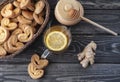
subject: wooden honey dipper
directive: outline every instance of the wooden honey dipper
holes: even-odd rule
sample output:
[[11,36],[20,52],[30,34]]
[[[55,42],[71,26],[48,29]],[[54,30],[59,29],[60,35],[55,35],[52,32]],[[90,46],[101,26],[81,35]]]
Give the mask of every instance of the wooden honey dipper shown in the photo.
[[119,35],[117,33],[99,24],[85,17],[84,16],[84,9],[80,2],[79,2],[76,0],[59,0],[59,1],[56,6],[55,11],[55,16],[57,20],[61,23],[65,25],[73,25],[78,23],[82,20],[83,20],[95,26],[108,32],[116,36]]

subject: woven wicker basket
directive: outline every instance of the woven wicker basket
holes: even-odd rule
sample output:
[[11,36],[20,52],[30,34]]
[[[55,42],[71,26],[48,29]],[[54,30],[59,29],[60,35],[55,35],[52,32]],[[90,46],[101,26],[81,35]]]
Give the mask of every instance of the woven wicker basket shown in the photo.
[[[5,55],[7,56],[1,56],[0,59],[8,58],[12,58],[16,55],[20,53],[32,43],[41,33],[47,24],[49,19],[50,9],[49,5],[47,0],[43,0],[45,1],[45,6],[46,4],[45,9],[46,13],[45,14],[45,21],[44,22],[39,28],[35,34],[32,40],[26,43],[24,47],[18,51],[14,52],[16,53]],[[10,2],[13,2],[15,0],[3,0],[3,1],[0,5],[0,10],[7,4]],[[36,1],[38,0],[34,0]]]

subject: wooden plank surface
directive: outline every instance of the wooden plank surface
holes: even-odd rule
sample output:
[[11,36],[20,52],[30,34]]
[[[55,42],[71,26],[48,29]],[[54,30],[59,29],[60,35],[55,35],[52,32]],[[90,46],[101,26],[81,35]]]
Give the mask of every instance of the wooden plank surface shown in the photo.
[[[96,10],[103,9],[120,9],[120,1],[118,0],[78,0],[80,3],[81,1],[81,3],[84,7],[86,9],[96,9],[94,10],[98,9]],[[59,0],[48,0],[48,1],[50,5],[51,9],[54,9],[56,4]],[[3,0],[0,0],[1,3]]]
[[[103,9],[120,9],[120,1],[118,0],[78,0],[80,3],[81,1],[81,3],[85,9],[98,9],[96,10]],[[55,4],[56,6],[57,1],[60,1],[58,0],[48,0],[49,4],[50,2],[51,9],[54,9]]]
[[[93,35],[95,36],[87,35],[75,35],[74,34],[72,43],[69,48],[66,52],[59,55],[56,55],[52,53],[48,58],[51,62],[58,63],[62,62],[63,64],[63,62],[74,63],[78,63],[77,56],[76,56],[79,52],[83,50],[83,49],[90,41],[94,40],[98,45],[98,47],[96,53],[96,60],[95,58],[96,63],[120,63],[120,54],[119,56],[120,52],[120,37],[118,36],[119,37],[109,36],[105,36]],[[15,61],[17,63],[25,63],[29,62],[32,55],[32,54],[37,53],[40,55],[41,55],[46,48],[44,46],[42,41],[42,37],[40,38],[38,38],[33,44],[32,43],[30,47],[25,50],[24,51],[24,52],[18,55],[14,58],[10,60],[11,59],[0,60],[1,63],[13,63],[14,65]]]
[[[0,82],[119,82],[120,78],[120,65],[112,64],[97,64],[96,66],[96,64],[91,67],[90,67],[86,69],[80,68],[82,67],[78,64],[64,64],[66,63],[57,64],[51,63],[53,64],[48,64],[50,65],[46,68],[44,77],[41,79],[36,80],[32,80],[27,73],[27,65],[25,64],[19,65],[21,64],[13,65],[0,65],[1,69],[0,67]],[[113,69],[110,68],[115,68]]]
[[[35,42],[34,42],[23,52],[19,54],[14,58],[10,59],[6,59],[0,60],[0,82],[120,82],[120,36],[113,36],[106,32],[87,23],[83,21],[82,21],[78,24],[70,27],[70,28],[72,35],[72,42],[70,46],[66,52],[59,55],[58,55],[51,53],[51,55],[46,59],[48,59],[50,63],[48,67],[46,68],[45,72],[45,76],[41,79],[36,80],[32,80],[28,75],[27,70],[27,66],[30,61],[31,56],[35,53],[39,53],[41,55],[46,48],[44,47],[42,39],[43,39],[43,35],[39,36],[36,40]],[[98,23],[103,25],[112,30],[118,33],[120,33],[120,0],[79,0],[83,5],[85,9],[85,17],[86,17]],[[79,63],[79,62],[76,55],[81,51],[82,51],[85,46],[92,40],[94,40],[98,45],[95,58],[95,64],[86,69],[83,69]],[[47,0],[50,4],[51,8],[51,13],[50,20],[52,19],[54,22],[54,24],[58,24],[54,17],[54,12],[53,10],[58,0]],[[2,0],[0,0],[1,3]]]
[[[90,19],[91,20],[92,20],[97,23],[102,25],[109,29],[110,29],[118,33],[119,35],[120,31],[120,25],[119,27],[120,23],[120,10],[114,10],[114,13],[113,10],[105,10],[101,9],[103,10],[86,10],[85,13],[85,17]],[[103,34],[112,35],[107,32],[88,23],[84,21],[81,21],[77,24],[72,26],[68,26],[70,29],[73,35],[74,34],[79,34],[77,35],[82,34],[94,34],[105,35]],[[52,20],[53,25],[56,24],[61,24],[59,23],[58,22],[54,16],[54,12],[55,11],[51,10],[50,20]]]

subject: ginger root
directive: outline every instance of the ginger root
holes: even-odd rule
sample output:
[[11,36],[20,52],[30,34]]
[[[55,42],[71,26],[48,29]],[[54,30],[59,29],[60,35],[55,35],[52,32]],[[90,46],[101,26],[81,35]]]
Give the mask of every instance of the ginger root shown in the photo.
[[92,41],[84,48],[83,52],[78,54],[77,57],[78,55],[78,60],[79,60],[81,65],[82,65],[83,68],[86,68],[90,62],[91,65],[95,63],[94,62],[95,57],[93,56],[95,56],[95,52],[97,47],[97,44],[93,41]]

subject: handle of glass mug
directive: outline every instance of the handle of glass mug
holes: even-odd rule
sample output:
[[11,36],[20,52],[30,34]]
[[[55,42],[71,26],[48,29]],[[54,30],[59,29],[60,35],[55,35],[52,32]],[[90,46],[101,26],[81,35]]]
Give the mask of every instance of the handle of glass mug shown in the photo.
[[[50,53],[51,52],[47,49],[46,49],[41,56],[41,58],[46,59]],[[52,24],[53,20],[52,20],[48,22],[47,28],[49,28]]]
[[41,56],[41,58],[46,59],[50,53],[51,52],[47,49],[46,49]]

